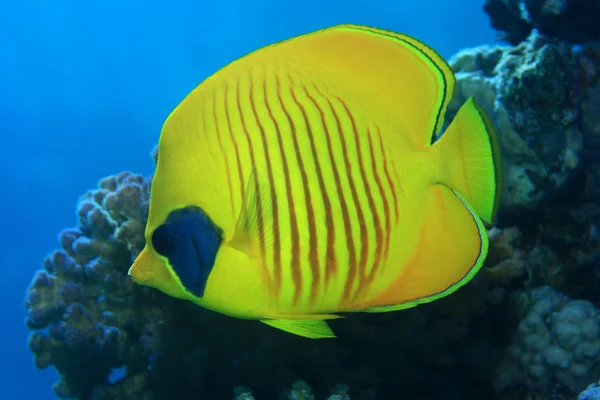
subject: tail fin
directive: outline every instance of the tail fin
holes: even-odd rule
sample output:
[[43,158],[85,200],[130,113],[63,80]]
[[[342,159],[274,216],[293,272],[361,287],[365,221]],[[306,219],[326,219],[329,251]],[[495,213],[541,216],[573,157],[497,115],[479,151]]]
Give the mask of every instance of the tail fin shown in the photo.
[[442,183],[448,186],[464,197],[481,219],[488,223],[493,223],[497,214],[502,194],[503,184],[503,166],[500,146],[495,128],[490,118],[484,109],[471,97],[463,105],[445,132],[432,146],[438,148],[443,168]]

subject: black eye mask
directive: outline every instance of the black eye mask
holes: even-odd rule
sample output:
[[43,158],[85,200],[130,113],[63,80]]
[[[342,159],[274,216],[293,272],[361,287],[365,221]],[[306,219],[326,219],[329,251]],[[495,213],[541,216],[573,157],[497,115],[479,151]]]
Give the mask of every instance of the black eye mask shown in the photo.
[[203,297],[209,275],[214,265],[217,253],[222,241],[222,229],[215,225],[201,208],[194,206],[188,206],[171,212],[163,224],[156,228],[152,235],[152,245],[155,251],[162,256],[166,257],[186,289],[196,297]]

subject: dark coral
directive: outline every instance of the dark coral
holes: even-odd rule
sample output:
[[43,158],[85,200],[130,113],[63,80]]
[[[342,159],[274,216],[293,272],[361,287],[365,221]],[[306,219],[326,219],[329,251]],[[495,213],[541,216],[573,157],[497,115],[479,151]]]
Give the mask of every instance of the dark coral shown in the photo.
[[518,382],[536,390],[546,390],[554,384],[558,383],[576,393],[582,390],[591,382],[600,379],[600,313],[590,301],[572,300],[547,286],[543,286],[521,294],[520,304],[526,304],[523,310],[525,314],[507,350],[505,359],[498,368],[495,383],[498,392],[508,385]]
[[452,57],[450,63],[457,76],[455,95],[448,109],[447,118],[451,119],[468,97],[475,96],[488,111],[496,124],[506,163],[506,181],[501,222],[511,224],[538,216],[549,205],[553,205],[560,201],[569,201],[583,193],[581,182],[587,157],[585,146],[590,134],[584,131],[587,115],[582,112],[582,105],[589,95],[590,83],[597,79],[596,62],[592,57],[593,45],[574,46],[558,40],[531,33],[526,41],[514,47],[506,46],[485,46],[464,50]]
[[143,320],[146,309],[135,310],[120,307],[135,300],[130,297],[134,285],[126,276],[128,265],[143,245],[144,220],[147,214],[149,193],[148,182],[140,176],[128,173],[122,174],[101,181],[97,190],[86,193],[80,200],[77,213],[79,224],[78,228],[65,230],[58,236],[62,249],[55,251],[44,260],[44,270],[38,272],[28,291],[25,304],[28,311],[27,325],[34,330],[29,339],[30,350],[36,355],[35,362],[40,369],[52,365],[61,373],[62,379],[54,386],[55,393],[62,398],[74,398],[90,392],[90,388],[106,378],[113,368],[119,368],[135,358],[144,359],[144,349],[129,346],[133,335],[137,334],[129,326]]
[[486,0],[483,8],[490,18],[492,27],[505,33],[504,39],[513,44],[517,44],[527,38],[533,29],[537,29],[541,33],[549,37],[553,37],[572,42],[581,43],[600,39],[600,26],[597,22],[600,18],[600,1],[596,0]]

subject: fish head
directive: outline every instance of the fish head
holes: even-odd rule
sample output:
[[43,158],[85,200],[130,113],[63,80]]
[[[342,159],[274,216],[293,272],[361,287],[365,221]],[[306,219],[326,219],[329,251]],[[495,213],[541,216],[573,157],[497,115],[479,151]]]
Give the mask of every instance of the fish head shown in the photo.
[[151,287],[157,289],[170,296],[177,298],[185,299],[186,297],[175,280],[173,278],[167,266],[167,261],[155,252],[150,245],[146,245],[137,257],[127,273],[136,284]]
[[224,314],[241,318],[251,318],[263,315],[265,300],[263,287],[259,271],[260,260],[256,259],[242,251],[228,245],[223,232],[199,206],[185,206],[171,211],[163,222],[154,228],[148,224],[146,245],[129,270],[129,274],[137,284],[152,287],[170,296],[191,301],[205,308]]

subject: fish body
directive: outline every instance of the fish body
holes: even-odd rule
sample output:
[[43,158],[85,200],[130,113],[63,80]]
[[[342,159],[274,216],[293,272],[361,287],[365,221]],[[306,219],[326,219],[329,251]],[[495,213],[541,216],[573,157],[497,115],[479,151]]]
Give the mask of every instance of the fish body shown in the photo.
[[454,91],[454,75],[444,60],[426,45],[405,35],[363,26],[342,25],[307,34],[257,50],[229,64],[205,80],[184,99],[165,121],[159,141],[157,166],[152,185],[145,247],[129,270],[134,282],[156,288],[167,294],[233,317],[259,320],[285,331],[312,338],[335,336],[323,320],[340,317],[335,313],[395,311],[442,298],[467,283],[480,269],[487,254],[488,241],[483,222],[493,222],[500,201],[502,182],[502,161],[494,127],[484,110],[471,98],[466,102],[443,135],[439,135],[446,107]]

